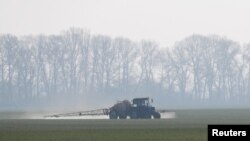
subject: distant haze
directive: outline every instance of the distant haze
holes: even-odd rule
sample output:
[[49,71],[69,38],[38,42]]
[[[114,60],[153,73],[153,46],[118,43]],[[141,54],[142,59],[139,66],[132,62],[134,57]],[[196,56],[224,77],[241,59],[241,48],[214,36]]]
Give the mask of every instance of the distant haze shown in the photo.
[[58,34],[63,30],[67,29],[70,27],[76,27],[89,29],[92,33],[103,34],[113,37],[122,36],[135,40],[147,39],[159,42],[161,46],[172,46],[174,42],[182,39],[185,37],[195,33],[204,35],[211,34],[216,34],[222,36],[226,36],[235,40],[241,43],[245,43],[249,40],[250,34],[250,14],[250,0],[187,0],[189,1],[181,0],[0,0],[0,33],[9,33],[17,35],[38,34]]
[[97,109],[110,107],[119,100],[132,99],[138,97],[149,97],[154,99],[154,104],[157,109],[228,108],[250,108],[250,92],[250,0],[248,0],[129,0],[0,0],[0,111],[63,111],[77,111]]

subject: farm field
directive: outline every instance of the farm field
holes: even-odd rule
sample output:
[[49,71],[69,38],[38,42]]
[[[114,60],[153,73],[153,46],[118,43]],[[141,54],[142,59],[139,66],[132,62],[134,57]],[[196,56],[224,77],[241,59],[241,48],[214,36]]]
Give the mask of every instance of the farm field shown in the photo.
[[[41,119],[14,119],[13,117],[16,113],[0,112],[0,140],[3,141],[113,141],[117,140],[122,141],[173,141],[207,141],[207,124],[250,124],[250,109],[225,109],[223,110],[175,110],[176,118],[170,119],[148,120],[132,120],[128,119],[124,120],[92,119]],[[6,119],[6,117],[11,118],[13,119]]]

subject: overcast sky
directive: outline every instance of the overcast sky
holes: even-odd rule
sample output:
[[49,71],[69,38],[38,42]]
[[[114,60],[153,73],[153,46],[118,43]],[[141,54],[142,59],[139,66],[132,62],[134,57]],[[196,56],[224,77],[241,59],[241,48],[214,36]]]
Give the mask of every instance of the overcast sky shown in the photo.
[[250,42],[250,0],[0,0],[0,33],[11,33],[16,35],[43,34],[57,34],[64,30],[66,30],[70,27],[88,28],[93,33],[98,33],[108,35],[112,37],[122,36],[127,37],[133,40],[148,39],[158,41],[161,46],[171,46],[176,41],[181,40],[185,37],[194,33],[206,35],[211,34],[216,34],[224,36],[243,43]]

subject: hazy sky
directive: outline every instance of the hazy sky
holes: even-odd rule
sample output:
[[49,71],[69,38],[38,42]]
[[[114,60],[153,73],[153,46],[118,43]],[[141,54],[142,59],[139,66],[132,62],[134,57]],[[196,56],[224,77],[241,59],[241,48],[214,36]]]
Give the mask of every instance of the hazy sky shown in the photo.
[[109,35],[113,37],[122,36],[135,40],[146,39],[150,39],[159,42],[161,46],[170,46],[176,41],[180,40],[189,35],[196,33],[205,35],[210,34],[216,34],[228,37],[242,43],[250,42],[250,0],[0,0],[0,33],[11,33],[16,35],[39,34],[56,34],[71,27],[87,28],[93,33],[99,33]]

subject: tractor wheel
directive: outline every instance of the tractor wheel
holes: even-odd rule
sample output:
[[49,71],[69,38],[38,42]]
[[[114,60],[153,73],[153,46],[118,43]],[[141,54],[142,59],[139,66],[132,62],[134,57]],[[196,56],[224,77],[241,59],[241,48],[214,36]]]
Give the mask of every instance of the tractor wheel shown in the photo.
[[117,119],[118,117],[117,113],[114,111],[110,111],[109,116],[110,119]]
[[160,119],[161,117],[160,113],[159,112],[155,112],[153,115],[154,119]]
[[119,119],[126,119],[128,117],[125,115],[119,115]]
[[146,117],[146,119],[151,119],[151,114],[147,114]]
[[132,111],[131,113],[131,117],[130,115],[131,119],[137,119],[138,118],[137,113],[136,111]]
[[150,119],[151,118],[151,114],[148,113],[144,115],[140,118],[145,119]]

